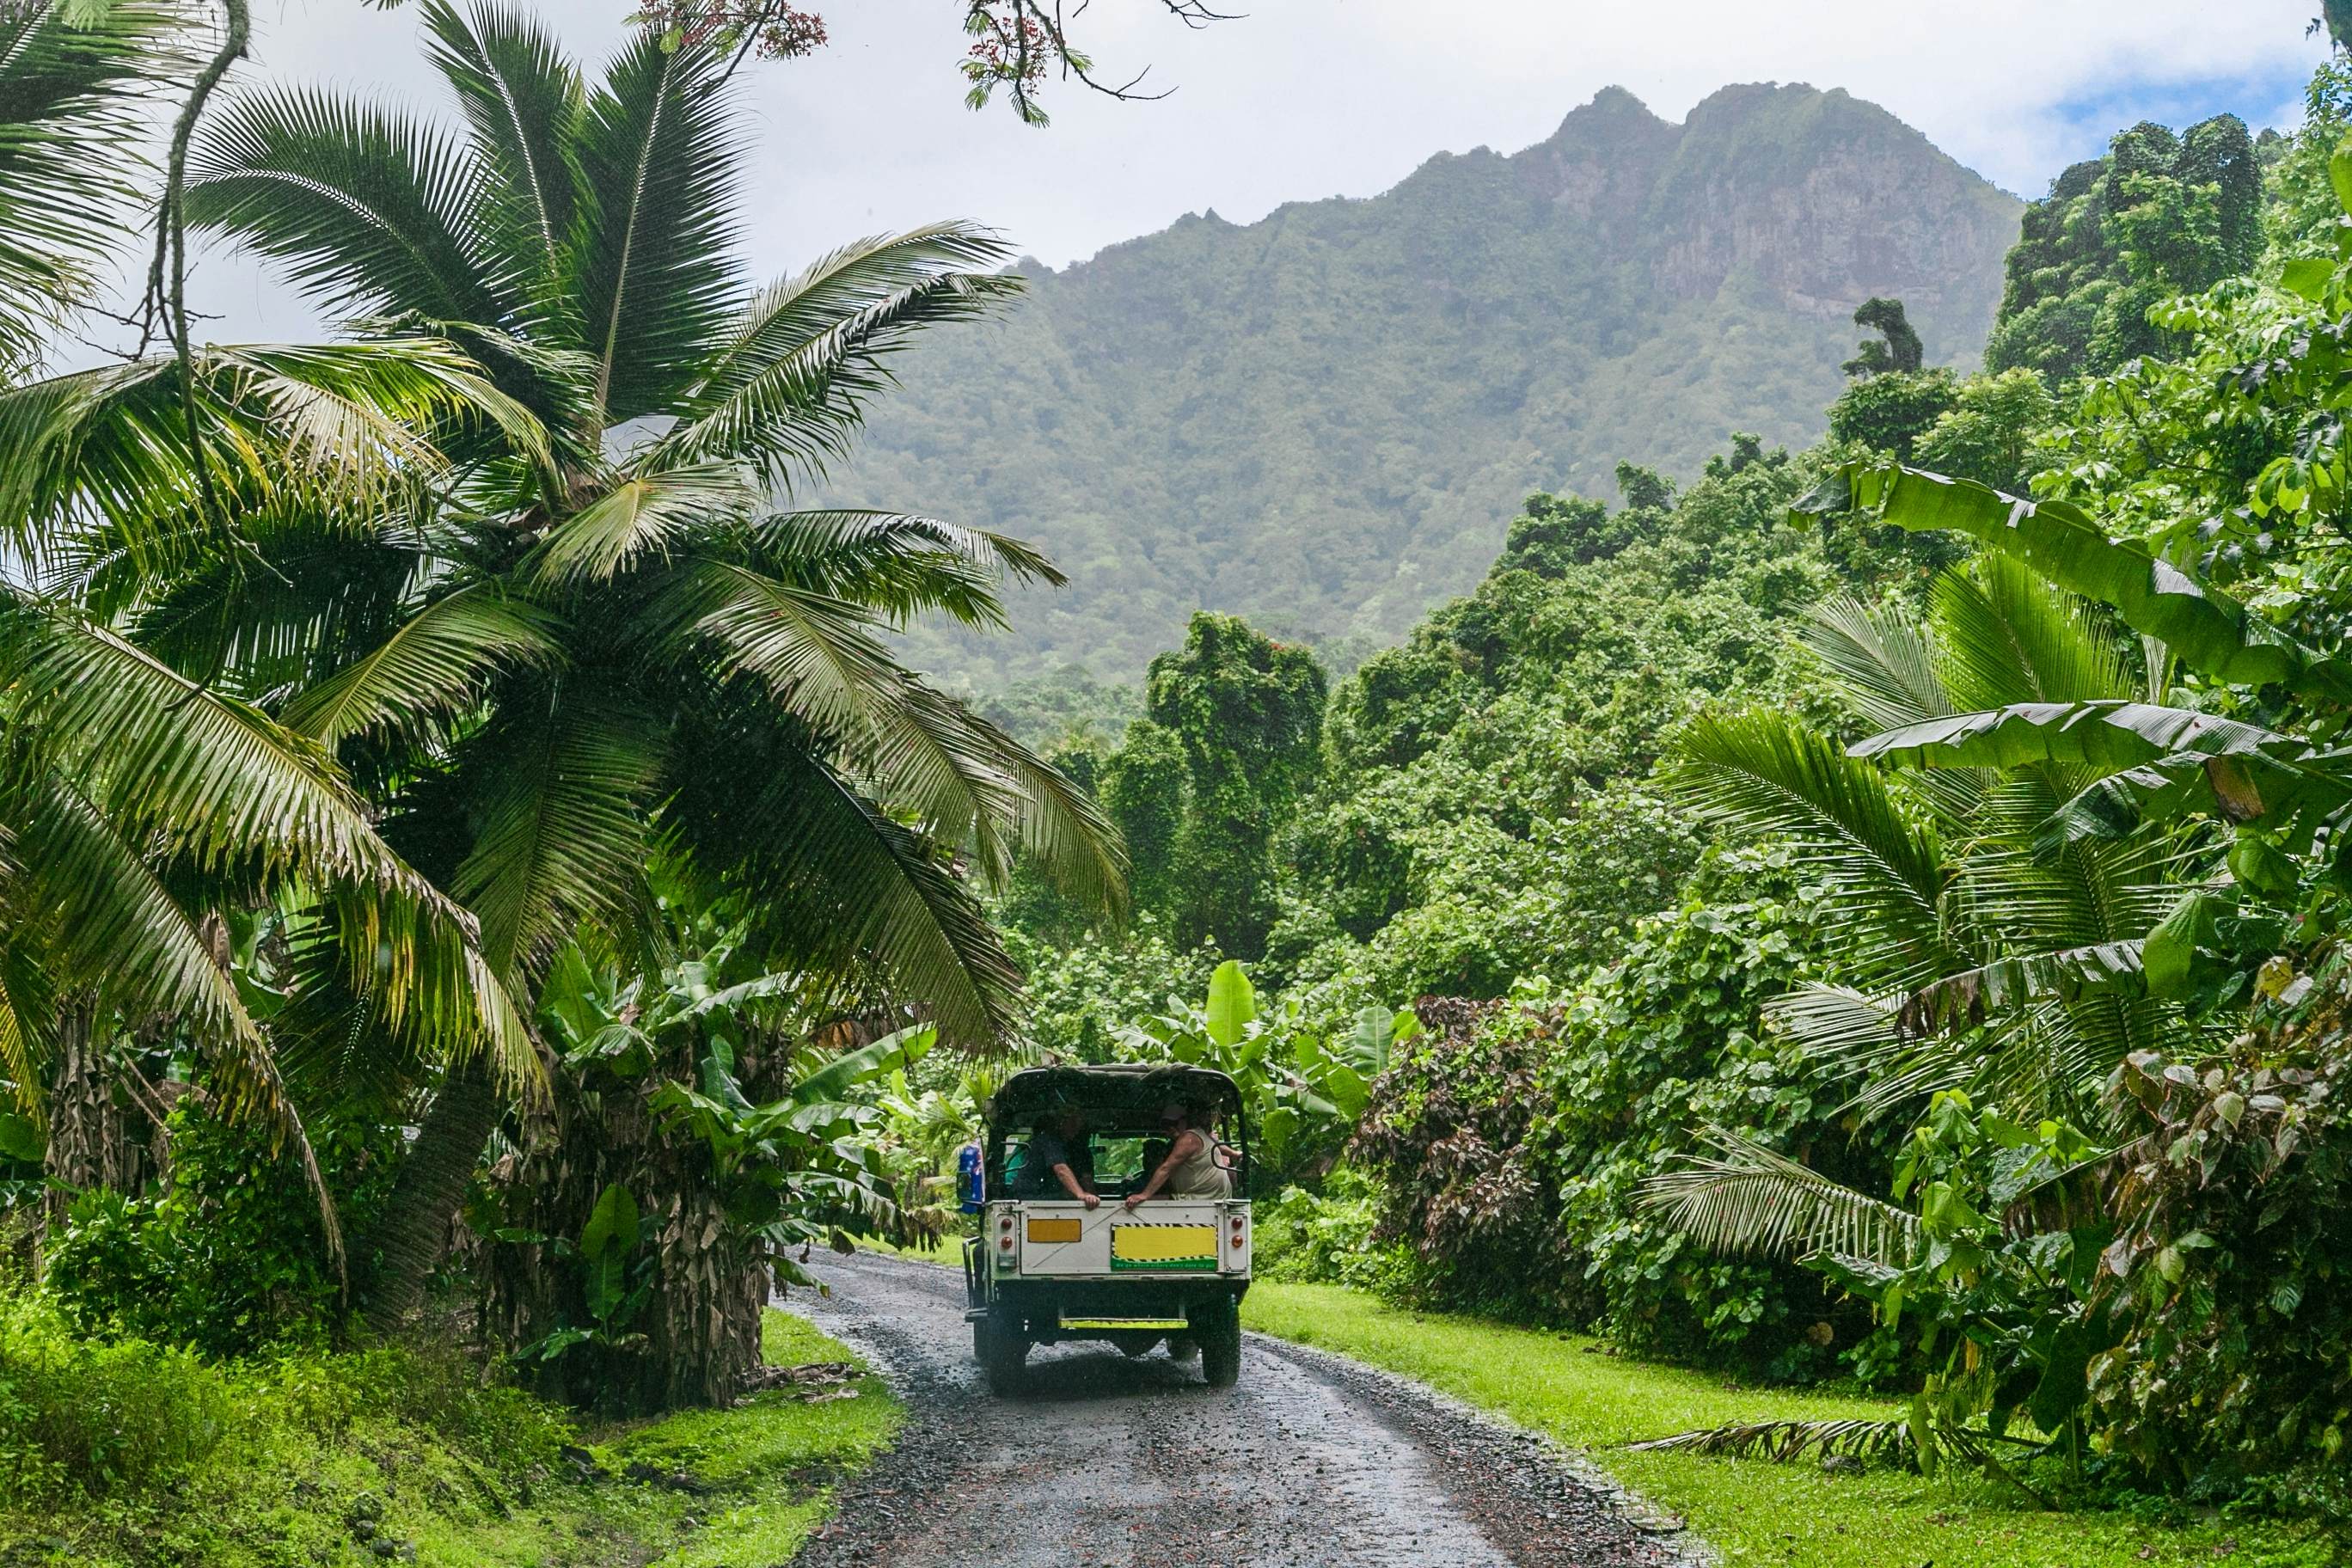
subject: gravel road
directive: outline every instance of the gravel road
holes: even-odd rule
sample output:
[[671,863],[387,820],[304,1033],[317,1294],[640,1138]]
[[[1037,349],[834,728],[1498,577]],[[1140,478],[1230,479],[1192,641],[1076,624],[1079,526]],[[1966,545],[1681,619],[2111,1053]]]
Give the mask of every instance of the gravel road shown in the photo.
[[990,1395],[972,1360],[959,1272],[932,1264],[863,1254],[813,1263],[833,1295],[797,1290],[785,1304],[866,1354],[909,1406],[901,1444],[841,1494],[839,1512],[795,1562],[799,1568],[1623,1568],[1698,1562],[1671,1531],[1640,1521],[1620,1498],[1544,1439],[1488,1422],[1423,1388],[1335,1357],[1249,1334],[1237,1388],[1214,1392],[1162,1352],[1130,1361],[1107,1346],[1075,1344],[1033,1350],[1025,1391],[1011,1400]]

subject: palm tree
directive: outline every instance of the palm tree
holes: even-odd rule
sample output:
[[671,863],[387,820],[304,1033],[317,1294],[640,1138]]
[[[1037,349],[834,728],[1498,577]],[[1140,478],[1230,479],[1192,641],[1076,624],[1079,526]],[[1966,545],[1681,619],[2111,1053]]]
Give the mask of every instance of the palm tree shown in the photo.
[[2105,612],[2042,582],[2013,558],[1990,553],[1937,580],[1927,615],[1840,601],[1822,606],[1802,636],[1858,716],[1891,734],[1852,749],[1774,711],[1702,717],[1680,742],[1683,786],[1704,812],[1737,833],[1790,842],[1824,875],[1843,937],[1840,984],[1809,984],[1773,1005],[1783,1026],[1860,1079],[1859,1101],[1873,1111],[1916,1105],[1936,1089],[1964,1089],[1991,1102],[2081,1117],[2093,1097],[2085,1089],[2131,1051],[2157,1047],[2188,1028],[2179,1007],[2145,984],[2144,942],[2194,883],[2197,845],[2162,828],[2052,838],[2046,825],[2115,768],[2099,755],[2005,758],[2016,765],[1889,773],[1876,758],[1905,735],[1953,723],[1952,715],[2008,704],[2123,704],[2162,694],[2162,658],[2136,668]]
[[[205,930],[206,912],[235,903],[315,901],[334,913],[344,974],[393,1021],[457,1054],[483,1044],[497,1070],[519,1084],[535,1068],[520,1020],[469,942],[471,920],[389,850],[356,793],[325,752],[251,708],[168,667],[102,618],[39,590],[45,570],[81,552],[94,530],[143,553],[174,529],[191,538],[196,468],[252,504],[335,504],[434,468],[439,456],[418,429],[487,416],[528,447],[536,426],[446,347],[207,350],[186,382],[175,358],[162,357],[25,382],[48,331],[84,301],[92,268],[121,238],[135,194],[126,181],[148,94],[172,69],[170,13],[135,3],[88,8],[52,2],[0,14],[0,540],[9,568],[0,584],[0,1070],[21,1113],[55,1112],[50,1170],[78,1182],[104,1162],[76,1138],[108,1119],[87,1115],[109,1096],[92,1032],[111,1020],[178,1019],[215,1050],[229,1108],[271,1118],[292,1142],[319,1192],[331,1247],[340,1253],[332,1213],[275,1058]],[[65,1104],[43,1105],[52,1073],[65,1078]],[[182,437],[193,428],[204,441],[194,461]]]
[[[899,666],[878,636],[887,623],[931,610],[1001,625],[995,578],[1060,579],[1018,542],[901,512],[773,510],[768,496],[818,478],[888,380],[886,359],[924,326],[973,318],[1015,291],[993,236],[956,223],[856,244],[765,288],[740,278],[730,256],[740,151],[722,94],[726,59],[705,46],[635,41],[592,88],[534,23],[493,5],[461,13],[437,1],[425,12],[433,58],[467,116],[463,146],[396,112],[306,91],[254,94],[222,114],[191,163],[190,218],[279,259],[357,335],[428,330],[458,344],[554,436],[543,457],[485,429],[450,445],[468,464],[452,483],[416,488],[367,521],[275,520],[191,571],[144,575],[140,626],[185,667],[210,668],[375,783],[395,842],[480,919],[484,953],[509,985],[526,994],[562,940],[589,921],[631,950],[654,941],[644,872],[656,840],[706,886],[745,900],[773,963],[851,977],[877,967],[957,1040],[1002,1040],[1016,1026],[1020,980],[967,888],[1026,854],[1082,897],[1115,905],[1122,870],[1109,828],[1061,775]],[[499,1110],[487,1075],[460,1071],[444,1081],[401,1176],[371,1315],[388,1322],[413,1305]],[[235,598],[243,623],[225,636],[215,608]]]

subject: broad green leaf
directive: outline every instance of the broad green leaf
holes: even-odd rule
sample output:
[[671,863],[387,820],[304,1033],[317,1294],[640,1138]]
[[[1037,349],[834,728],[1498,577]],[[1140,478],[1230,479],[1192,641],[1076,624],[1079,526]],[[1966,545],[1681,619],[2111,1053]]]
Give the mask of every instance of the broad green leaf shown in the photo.
[[1986,547],[2019,556],[2052,584],[2113,606],[2134,631],[2162,640],[2183,664],[2224,680],[2254,687],[2274,683],[2335,702],[2352,702],[2352,677],[2338,659],[2314,652],[2135,542],[2109,540],[2087,513],[2066,502],[2020,500],[1977,482],[1873,462],[1845,465],[1791,509],[1800,519],[1878,511],[1885,521],[1913,531],[1949,531],[1968,535]]
[[611,1250],[624,1253],[636,1246],[639,1229],[639,1213],[633,1196],[620,1184],[611,1184],[602,1192],[582,1233],[579,1245],[582,1257],[595,1260]]
[[2143,992],[2145,957],[2139,942],[2123,941],[2003,959],[1939,979],[1905,997],[1898,1016],[1901,1033],[1912,1038],[1944,1034],[1978,1025],[2042,1000],[2075,1001],[2091,994],[2111,993],[2132,996]]
[[2043,763],[2078,764],[2105,769],[2126,768],[2179,752],[2212,756],[2273,753],[2298,760],[2311,752],[2306,744],[2252,725],[2189,710],[2135,702],[2111,701],[2026,703],[1984,711],[1951,715],[1908,725],[1855,742],[1849,754],[1861,758],[1878,757],[1916,766],[2010,769]]
[[1379,1005],[1370,1005],[1360,1010],[1356,1019],[1350,1041],[1349,1060],[1354,1068],[1365,1078],[1375,1077],[1389,1069],[1392,1047],[1397,1037],[1397,1015]]
[[45,1158],[47,1141],[41,1127],[29,1117],[12,1112],[0,1112],[0,1157],[25,1163],[38,1163]]
[[2327,258],[2307,258],[2288,261],[2281,271],[2281,284],[2286,290],[2310,301],[2318,302],[2324,299],[2336,266]]
[[2347,139],[2332,155],[2329,167],[2331,183],[2340,206],[2347,214],[2352,214],[2352,139]]
[[850,1089],[919,1061],[938,1041],[936,1026],[923,1024],[896,1031],[857,1049],[840,1054],[794,1087],[793,1100],[803,1105],[838,1100]]
[[2148,992],[2163,998],[2187,995],[2191,988],[2191,975],[2197,948],[2215,941],[2215,918],[2221,900],[2202,889],[2191,889],[2149,933],[2141,947]]
[[1255,991],[1240,963],[1229,959],[1219,965],[1211,977],[1206,1012],[1208,1036],[1218,1046],[1231,1050],[1244,1041],[1248,1025],[1258,1016]]

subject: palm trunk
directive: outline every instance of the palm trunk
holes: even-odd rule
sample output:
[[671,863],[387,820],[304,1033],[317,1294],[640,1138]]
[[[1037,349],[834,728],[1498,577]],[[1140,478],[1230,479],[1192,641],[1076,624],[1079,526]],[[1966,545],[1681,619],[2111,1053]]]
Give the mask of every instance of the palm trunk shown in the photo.
[[478,1054],[449,1072],[402,1165],[385,1209],[367,1245],[378,1258],[362,1312],[366,1324],[376,1334],[391,1333],[418,1305],[446,1248],[455,1217],[501,1110],[488,1064]]
[[58,1020],[58,1045],[49,1095],[49,1117],[45,1169],[51,1183],[46,1205],[47,1225],[56,1226],[80,1191],[105,1188],[135,1194],[143,1184],[148,1149],[136,1134],[131,1115],[117,1104],[105,1047],[95,1037],[93,1010],[86,1002],[68,1005]]

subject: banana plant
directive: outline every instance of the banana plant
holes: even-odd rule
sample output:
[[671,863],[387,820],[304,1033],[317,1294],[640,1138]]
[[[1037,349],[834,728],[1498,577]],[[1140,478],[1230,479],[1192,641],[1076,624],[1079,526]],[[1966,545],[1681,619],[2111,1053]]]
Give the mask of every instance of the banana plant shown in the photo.
[[[646,1103],[665,1136],[700,1144],[730,1223],[762,1240],[792,1278],[799,1273],[787,1254],[847,1234],[873,1234],[894,1223],[899,1210],[882,1148],[887,1115],[873,1093],[924,1058],[938,1042],[935,1026],[908,1026],[852,1048],[839,1048],[833,1032],[804,1026],[819,1007],[818,988],[797,972],[747,973],[738,931],[691,932],[699,952],[651,973],[627,974],[616,964],[595,963],[579,943],[568,944],[553,963],[542,995],[541,1019],[572,1074],[588,1082],[659,1081]],[[793,1037],[790,1087],[781,1094],[754,1102],[739,1075],[746,1051]]]
[[1240,1088],[1263,1158],[1278,1169],[1301,1151],[1352,1131],[1369,1099],[1370,1081],[1387,1070],[1397,1048],[1422,1031],[1415,1014],[1369,1005],[1339,1029],[1324,1032],[1307,1024],[1295,998],[1264,1007],[1241,963],[1228,960],[1213,972],[1202,1006],[1171,995],[1167,1013],[1139,1019],[1120,1033],[1121,1047],[1132,1059],[1170,1059],[1223,1071]]
[[1918,717],[1853,744],[1853,759],[1954,774],[2037,769],[2074,773],[2078,787],[2055,804],[2033,837],[2043,856],[2168,829],[2183,846],[2209,845],[2205,874],[2177,889],[2165,915],[2138,940],[2047,955],[2038,963],[1924,989],[1910,1000],[1916,1022],[1980,1016],[1990,991],[2028,998],[2137,993],[2210,1006],[2248,998],[2256,975],[2288,943],[2305,945],[2335,934],[2352,876],[2343,847],[2352,828],[2352,752],[2338,742],[2352,689],[2343,659],[2299,645],[2231,597],[2136,542],[2107,539],[2078,507],[2006,495],[1979,485],[1888,465],[1857,464],[1842,470],[1801,507],[1816,517],[1863,510],[1907,530],[1955,529],[2107,605],[2149,642],[2152,662],[2196,672],[2218,691],[2251,687],[2281,692],[2311,717],[2311,730],[2297,734],[2169,702],[2127,697],[2021,702]]
[[579,1262],[589,1323],[562,1325],[515,1352],[518,1361],[553,1361],[579,1345],[593,1345],[611,1350],[629,1350],[645,1343],[646,1335],[629,1327],[644,1310],[655,1288],[655,1259],[636,1253],[642,1229],[637,1204],[625,1187],[614,1183],[604,1188],[575,1242],[558,1237],[532,1237],[557,1258]]

